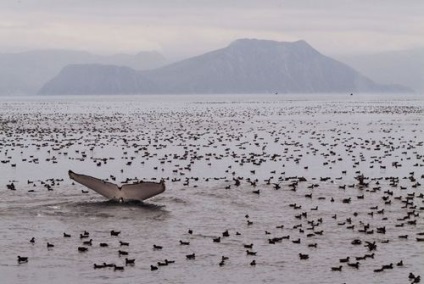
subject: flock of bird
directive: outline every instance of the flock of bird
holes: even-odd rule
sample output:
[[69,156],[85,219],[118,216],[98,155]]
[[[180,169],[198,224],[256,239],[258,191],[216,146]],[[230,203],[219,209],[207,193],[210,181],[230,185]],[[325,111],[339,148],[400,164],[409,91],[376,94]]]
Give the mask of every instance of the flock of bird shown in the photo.
[[[219,188],[223,192],[235,191],[249,200],[269,199],[272,204],[279,203],[289,215],[280,216],[275,223],[266,222],[256,215],[252,208],[244,208],[244,218],[242,227],[222,227],[221,233],[199,232],[206,228],[188,228],[177,236],[173,247],[190,247],[194,241],[206,246],[208,241],[217,267],[230,266],[235,255],[218,254],[217,246],[236,243],[240,257],[246,258],[246,266],[260,267],[266,251],[277,251],[279,245],[294,247],[296,257],[290,260],[301,265],[311,261],[319,250],[331,250],[331,231],[350,236],[346,241],[346,254],[332,261],[327,270],[333,273],[343,273],[347,270],[368,270],[376,275],[401,269],[411,283],[419,283],[422,271],[409,271],[409,260],[402,258],[384,259],[384,251],[393,243],[403,242],[405,246],[424,244],[424,224],[422,217],[424,206],[424,151],[423,118],[408,122],[407,116],[415,117],[424,111],[420,107],[354,105],[358,109],[340,108],[336,105],[313,105],[298,107],[290,105],[245,106],[239,109],[226,105],[218,107],[211,106],[189,107],[182,110],[162,109],[128,113],[123,112],[107,113],[20,113],[2,114],[0,121],[0,166],[13,172],[25,164],[48,168],[84,165],[85,168],[104,169],[109,181],[127,183],[165,178],[168,189],[163,195],[180,195],[178,189],[197,191]],[[41,243],[32,235],[24,241],[30,246],[45,246],[50,251],[69,242],[83,258],[91,249],[102,249],[117,257],[118,261],[93,263],[92,269],[122,271],[143,265],[153,271],[160,271],[163,267],[183,262],[196,263],[203,254],[188,250],[182,259],[171,257],[148,264],[142,261],[143,256],[131,253],[131,242],[120,237],[126,233],[121,229],[111,230],[108,238],[97,239],[91,232],[64,232],[61,244],[49,242]],[[33,193],[80,189],[82,201],[87,190],[61,176],[43,179],[7,180],[3,190]],[[18,255],[17,262],[21,265],[30,265],[32,260],[27,256]],[[251,229],[259,224],[263,230],[248,242]],[[152,251],[163,251],[163,244],[151,244]],[[128,177],[142,168],[143,176]],[[266,208],[272,215],[280,209]],[[360,115],[368,115],[371,119],[367,120]]]

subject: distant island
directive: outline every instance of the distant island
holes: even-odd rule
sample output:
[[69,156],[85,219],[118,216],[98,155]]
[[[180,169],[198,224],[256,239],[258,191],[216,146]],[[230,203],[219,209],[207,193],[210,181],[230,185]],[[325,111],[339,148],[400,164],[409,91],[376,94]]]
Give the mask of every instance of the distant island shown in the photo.
[[152,70],[140,71],[121,66],[94,64],[80,64],[66,66],[60,73],[41,88],[38,94],[43,95],[148,94],[220,94],[231,93],[236,94],[247,93],[317,93],[388,92],[412,92],[409,88],[398,85],[387,85],[379,84],[362,75],[347,65],[321,54],[304,41],[288,42],[279,42],[267,40],[247,39],[241,39],[233,42],[227,47]]

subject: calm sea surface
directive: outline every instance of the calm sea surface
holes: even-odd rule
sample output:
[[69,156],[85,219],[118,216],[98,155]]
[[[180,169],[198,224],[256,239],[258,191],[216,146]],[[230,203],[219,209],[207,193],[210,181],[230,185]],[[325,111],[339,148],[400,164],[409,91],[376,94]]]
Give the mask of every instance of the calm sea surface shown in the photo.
[[[424,96],[385,95],[352,96],[344,95],[293,95],[145,96],[29,97],[0,98],[0,283],[409,283],[408,274],[424,275]],[[141,204],[116,204],[70,180],[68,170],[89,175],[120,184],[146,180],[166,180],[167,191]],[[104,263],[124,266],[124,271],[110,267],[94,269],[94,265]],[[18,255],[28,257],[28,263],[17,263]],[[125,258],[135,259],[135,265],[125,265]],[[86,240],[79,237],[85,230],[90,234]],[[165,266],[157,264],[166,260],[176,261]],[[88,247],[87,252],[79,252],[77,247]],[[111,230],[120,231],[119,236],[111,236]],[[92,246],[82,244],[91,238]],[[364,177],[362,184],[355,177]],[[220,266],[222,256],[228,257]],[[151,272],[151,265],[159,268]],[[195,259],[186,258],[194,253]]]

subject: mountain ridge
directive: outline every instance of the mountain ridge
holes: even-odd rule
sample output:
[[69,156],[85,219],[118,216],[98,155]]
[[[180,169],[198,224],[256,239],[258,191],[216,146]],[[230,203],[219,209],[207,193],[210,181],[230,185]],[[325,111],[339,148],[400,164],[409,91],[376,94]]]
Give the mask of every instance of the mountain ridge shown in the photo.
[[[129,67],[112,65],[98,64],[72,64],[64,67],[57,76],[50,80],[55,87],[53,92],[58,93],[65,93],[69,95],[96,94],[100,93],[106,95],[119,93],[122,94],[132,94],[137,93],[140,88],[150,84],[147,80],[143,80],[137,71]],[[80,83],[69,86],[62,80],[69,80],[70,77],[72,81],[77,81]],[[43,87],[42,92],[50,93],[48,85]]]
[[[128,86],[121,92],[115,87],[121,84],[114,78],[104,79],[116,83],[112,93],[125,93],[129,90],[135,94],[144,94],[183,93],[187,94],[218,93],[286,93],[361,92],[408,92],[408,88],[400,86],[381,85],[362,75],[347,65],[322,54],[303,40],[292,42],[278,42],[269,40],[249,39],[238,39],[225,47],[155,69],[144,71],[127,72],[133,79],[125,81],[133,86]],[[62,73],[47,83],[40,89],[39,94],[56,94],[61,95],[72,94],[66,89],[75,90],[72,86],[79,85],[87,86],[89,82],[100,84],[98,80],[89,80],[97,75],[84,72],[84,66],[80,65],[71,69],[75,73],[82,72],[87,76],[78,76],[69,72]],[[106,90],[92,85],[88,87],[90,94],[101,94]],[[105,72],[111,76],[111,66],[97,66],[96,72]],[[134,72],[140,77],[136,81]],[[80,89],[81,94],[88,93]]]
[[162,55],[154,51],[142,51],[134,55],[124,54],[102,55],[98,55],[85,51],[81,51],[58,49],[51,49],[47,50],[35,50],[23,52],[9,53],[0,53],[0,95],[35,95],[45,83],[58,75],[61,70],[68,65],[75,64],[107,64],[122,65],[141,70],[156,68],[165,64],[166,60]]

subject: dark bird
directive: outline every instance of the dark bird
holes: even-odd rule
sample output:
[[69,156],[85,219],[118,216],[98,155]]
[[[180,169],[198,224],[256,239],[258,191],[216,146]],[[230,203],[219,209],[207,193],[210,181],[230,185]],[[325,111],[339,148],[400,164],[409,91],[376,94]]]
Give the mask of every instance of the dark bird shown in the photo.
[[17,260],[20,265],[20,263],[24,263],[28,262],[28,257],[25,257],[17,256]]
[[299,257],[301,260],[305,260],[309,259],[309,255],[305,254],[299,253]]
[[101,265],[97,264],[94,264],[93,267],[95,269],[99,269],[107,267],[104,265],[106,264],[99,264]]
[[131,259],[125,258],[125,265],[134,265],[135,263],[135,259]]
[[8,189],[13,190],[13,191],[17,189],[16,188],[14,184],[15,183],[10,183],[12,184],[8,184],[6,185]]
[[195,258],[195,253],[187,255],[186,254],[186,258],[190,260],[196,259]]
[[357,269],[359,269],[359,264],[361,263],[357,262],[355,263],[348,263],[347,265],[351,267],[353,267]]
[[109,268],[115,267],[115,264],[113,263],[104,263],[102,264],[106,267],[110,267]]
[[88,251],[88,248],[84,247],[78,247],[78,251],[80,252],[84,252]]
[[367,241],[365,246],[370,250],[368,251],[373,251],[377,249],[377,246],[374,240],[374,242],[369,242]]
[[85,239],[89,237],[88,233],[87,235],[85,234],[80,234],[80,239]]

